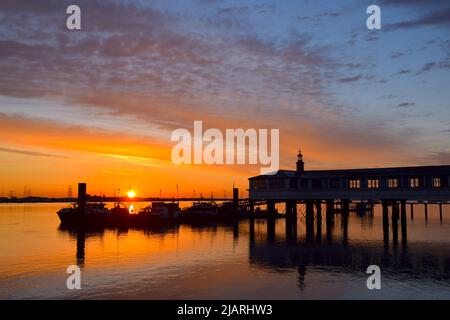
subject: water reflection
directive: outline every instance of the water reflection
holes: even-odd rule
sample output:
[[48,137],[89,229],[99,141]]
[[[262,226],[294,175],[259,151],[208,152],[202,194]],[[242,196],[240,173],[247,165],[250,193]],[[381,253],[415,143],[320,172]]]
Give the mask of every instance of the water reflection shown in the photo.
[[76,247],[77,245],[76,252],[76,263],[80,268],[84,267],[85,257],[85,246],[86,236],[86,232],[82,231],[78,231],[76,235],[77,241]]
[[[285,239],[275,237],[275,223],[267,220],[267,236],[265,241],[261,238],[255,240],[254,221],[250,221],[249,258],[251,264],[261,268],[270,268],[278,272],[284,272],[288,269],[296,269],[298,273],[298,287],[303,291],[308,273],[308,268],[324,270],[329,273],[338,274],[349,274],[357,272],[364,272],[369,265],[379,265],[384,274],[399,280],[407,280],[430,279],[441,281],[450,281],[450,252],[449,247],[438,242],[427,242],[414,245],[414,250],[408,250],[406,231],[406,204],[392,206],[392,227],[391,232],[393,236],[392,247],[390,247],[385,235],[383,243],[376,241],[372,243],[358,239],[354,241],[349,240],[349,216],[345,214],[340,215],[340,225],[341,237],[340,241],[333,240],[333,235],[336,235],[335,217],[331,215],[326,215],[326,242],[322,244],[322,218],[320,205],[315,212],[315,220],[317,233],[315,238],[313,224],[306,218],[304,222],[306,231],[305,236],[297,239],[296,233],[291,230],[297,226],[297,220],[288,219],[284,220],[286,233]],[[360,221],[361,230],[371,230],[374,226],[374,213],[373,208],[362,217],[352,217],[353,222]],[[398,221],[400,208],[402,217],[402,246],[398,248]],[[425,205],[425,223],[428,223],[427,209]],[[306,211],[314,209],[307,204]],[[440,223],[442,226],[442,208],[440,214]],[[384,233],[389,233],[389,229],[383,229]],[[411,218],[414,213],[411,209]]]
[[[446,250],[438,243],[423,243],[414,246],[414,250],[408,250],[406,236],[401,247],[397,246],[398,231],[395,222],[392,226],[393,241],[392,246],[386,245],[386,241],[376,241],[369,243],[360,239],[352,240],[349,236],[349,220],[353,222],[352,226],[353,230],[358,224],[363,232],[371,230],[376,226],[373,211],[366,215],[359,217],[345,215],[337,216],[329,215],[325,213],[326,241],[322,243],[322,213],[321,208],[317,206],[315,215],[316,233],[311,223],[304,221],[305,216],[297,218],[291,216],[284,219],[251,219],[228,225],[216,224],[197,224],[188,226],[196,233],[213,232],[223,228],[232,234],[233,242],[233,247],[237,247],[239,239],[243,236],[248,238],[248,256],[250,264],[259,268],[265,269],[269,268],[275,271],[280,272],[290,269],[296,270],[298,274],[298,288],[304,289],[309,270],[319,268],[333,274],[347,274],[357,272],[364,272],[369,265],[379,265],[384,274],[393,276],[397,279],[432,279],[441,281],[450,279],[450,252]],[[66,229],[59,227],[60,232],[68,232],[72,238],[76,238],[76,264],[83,268],[87,259],[85,252],[86,241],[91,237],[102,237],[107,229],[89,230]],[[156,235],[178,234],[180,226],[139,229],[144,235]],[[117,237],[128,234],[128,229],[115,230]],[[397,208],[393,207],[394,221]],[[305,233],[302,233],[301,228],[305,228]]]
[[[339,214],[330,214],[325,205],[319,208],[313,203],[313,223],[307,218],[305,206],[299,206],[297,214],[281,219],[263,219],[243,220],[236,224],[181,225],[163,228],[77,230],[60,228],[55,213],[59,205],[48,206],[38,205],[23,210],[17,206],[0,209],[0,254],[0,297],[7,298],[179,298],[207,299],[270,298],[304,299],[315,298],[376,298],[409,298],[450,297],[450,227],[446,205],[442,221],[438,205],[429,205],[427,221],[424,204],[414,205],[412,220],[409,204],[407,214],[408,236],[404,244],[401,229],[402,208],[399,204],[398,245],[393,242],[392,206],[387,213],[389,242],[384,241],[382,206],[376,206],[374,212],[359,216],[353,212],[346,218]],[[83,283],[86,289],[79,292],[68,292],[65,285],[66,267],[74,263],[83,268]],[[365,288],[366,270],[370,264],[380,265],[385,285],[378,296]],[[105,286],[115,289],[105,291]]]
[[[127,236],[129,229],[127,228],[121,228],[117,229],[101,228],[86,229],[82,228],[70,228],[60,225],[58,229],[60,233],[68,233],[70,237],[76,240],[76,253],[75,258],[76,265],[82,268],[85,266],[86,256],[85,250],[86,246],[86,241],[90,238],[102,238],[106,232],[110,231],[114,231],[119,239],[120,236]],[[172,226],[168,227],[164,227],[150,228],[139,229],[143,234],[148,236],[151,235],[159,234],[163,236],[167,234],[177,232],[179,226]],[[238,232],[236,232],[236,238],[238,238]],[[210,225],[209,228],[214,227]]]

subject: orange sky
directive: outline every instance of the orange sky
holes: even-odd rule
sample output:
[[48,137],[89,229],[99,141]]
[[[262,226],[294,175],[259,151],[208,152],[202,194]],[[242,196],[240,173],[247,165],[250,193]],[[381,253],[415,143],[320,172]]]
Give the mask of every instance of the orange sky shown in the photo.
[[[0,194],[7,197],[12,189],[17,197],[23,196],[25,186],[31,188],[33,195],[66,196],[70,185],[75,196],[77,182],[86,182],[90,193],[112,195],[120,188],[123,194],[131,187],[140,196],[157,196],[161,188],[163,196],[175,196],[178,183],[180,196],[191,196],[196,189],[196,195],[210,196],[211,192],[217,197],[230,196],[233,183],[241,189],[241,196],[246,196],[247,177],[259,174],[259,166],[249,165],[224,165],[218,166],[196,165],[173,165],[170,158],[171,147],[176,143],[166,139],[151,139],[134,134],[128,134],[120,129],[116,130],[103,130],[78,126],[64,125],[60,123],[17,116],[0,115],[0,134],[4,141],[0,149],[1,160],[0,173],[1,177]],[[392,146],[382,143],[367,149],[360,149],[365,137],[351,137],[337,145],[331,140],[318,138],[314,128],[308,128],[306,123],[299,134],[289,127],[281,128],[281,168],[294,169],[297,149],[297,138],[301,142],[307,168],[352,167],[390,165],[405,163],[408,150],[401,151],[401,146],[392,139]],[[426,159],[414,158],[417,163]],[[389,151],[391,156],[385,157]]]

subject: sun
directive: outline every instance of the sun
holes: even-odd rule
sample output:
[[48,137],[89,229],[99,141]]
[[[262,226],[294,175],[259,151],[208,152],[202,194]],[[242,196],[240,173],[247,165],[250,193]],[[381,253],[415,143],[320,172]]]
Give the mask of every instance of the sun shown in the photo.
[[136,195],[135,191],[131,190],[127,192],[127,197],[130,198],[134,198]]

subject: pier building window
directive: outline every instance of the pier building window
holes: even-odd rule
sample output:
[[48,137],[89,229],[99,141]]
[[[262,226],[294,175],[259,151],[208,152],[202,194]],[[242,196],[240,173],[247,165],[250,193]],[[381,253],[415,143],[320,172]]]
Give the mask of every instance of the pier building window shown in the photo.
[[271,179],[270,182],[270,188],[273,189],[284,189],[285,187],[285,180],[283,179]]
[[360,187],[360,179],[350,179],[349,181],[349,185],[350,189],[359,189]]
[[308,179],[300,179],[300,185],[302,189],[307,189],[308,187]]
[[440,177],[434,177],[433,180],[433,187],[438,188],[442,187],[441,186],[441,181]]
[[261,179],[257,180],[253,180],[252,183],[253,190],[258,190],[267,188],[266,187],[266,181]]
[[416,188],[420,187],[420,179],[417,177],[412,177],[414,178],[410,178],[410,187],[412,188]]
[[388,181],[388,187],[391,188],[398,188],[399,185],[398,180],[397,178],[389,178]]
[[312,188],[315,189],[321,189],[322,187],[322,183],[321,179],[312,179]]
[[368,188],[373,189],[375,188],[379,188],[379,179],[368,179]]
[[340,182],[339,178],[333,178],[331,179],[330,180],[330,189],[338,189],[340,186]]
[[290,181],[290,188],[293,189],[297,189],[298,187],[298,179],[296,178],[291,178]]

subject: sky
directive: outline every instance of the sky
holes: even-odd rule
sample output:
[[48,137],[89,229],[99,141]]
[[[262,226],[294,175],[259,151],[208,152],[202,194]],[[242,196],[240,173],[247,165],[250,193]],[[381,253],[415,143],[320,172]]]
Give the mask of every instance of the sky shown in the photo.
[[[282,169],[294,169],[298,147],[302,148],[306,169],[321,169],[444,164],[450,164],[450,2],[441,0],[429,1],[412,0],[264,1],[193,0],[189,1],[1,0],[0,6],[0,196],[23,195],[29,187],[35,195],[66,196],[70,185],[75,191],[77,181],[88,182],[88,193],[112,195],[132,188],[141,196],[175,196],[177,183],[181,195],[230,196],[233,184],[239,187],[244,197],[249,177],[259,174],[259,165],[173,165],[170,155],[174,144],[169,137],[176,128],[192,129],[194,120],[202,120],[204,128],[256,128],[280,128],[280,160]],[[76,3],[81,9],[81,30],[67,30],[66,25],[66,7]],[[381,30],[370,30],[366,27],[367,7],[376,3],[381,9]]]

